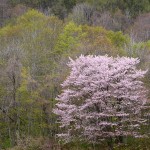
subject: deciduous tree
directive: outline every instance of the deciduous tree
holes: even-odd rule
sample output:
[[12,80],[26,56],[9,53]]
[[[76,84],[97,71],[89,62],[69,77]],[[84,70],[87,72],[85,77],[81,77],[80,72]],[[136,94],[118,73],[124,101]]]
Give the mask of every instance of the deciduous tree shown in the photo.
[[135,67],[139,63],[139,59],[135,58],[121,57],[116,57],[116,58],[105,56],[80,56],[78,59],[70,61],[69,66],[71,69],[70,75],[62,85],[64,91],[57,98],[58,102],[53,112],[59,116],[59,122],[61,126],[63,133],[57,135],[62,138],[67,142],[76,139],[99,143],[102,140],[106,140],[110,149],[113,149],[112,141],[123,142],[123,137],[127,136],[138,137],[143,136],[140,132],[140,126],[144,124],[146,120],[141,117],[141,111],[143,106],[146,102],[146,91],[141,80],[145,75],[146,71],[139,70]]

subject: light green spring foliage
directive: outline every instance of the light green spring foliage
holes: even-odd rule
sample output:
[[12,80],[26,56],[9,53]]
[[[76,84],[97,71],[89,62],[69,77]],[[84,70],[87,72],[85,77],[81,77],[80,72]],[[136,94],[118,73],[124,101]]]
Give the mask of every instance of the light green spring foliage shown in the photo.
[[121,31],[117,32],[109,31],[108,34],[108,36],[111,40],[113,44],[117,47],[122,48],[129,43],[129,36],[128,35],[124,35]]
[[30,78],[30,75],[28,73],[26,68],[22,68],[21,73],[21,81],[20,86],[17,91],[17,95],[18,101],[21,101],[21,103],[28,103],[32,102],[31,98],[30,93],[28,90],[28,78]]
[[85,25],[81,27],[83,28],[82,29],[85,34],[84,38],[83,39],[84,43],[83,41],[84,46],[86,49],[86,53],[89,54],[98,54],[103,55],[107,54],[111,56],[116,56],[118,55],[123,56],[121,55],[126,55],[126,51],[124,49],[125,45],[128,45],[129,41],[129,37],[121,32],[117,32],[109,31],[105,29],[102,27],[94,27]]
[[82,28],[81,26],[77,26],[75,23],[71,22],[70,22],[64,26],[63,32],[59,35],[58,40],[55,46],[55,50],[58,54],[65,53],[74,53],[75,50],[77,50],[77,47],[80,45],[80,41],[84,35],[83,30],[82,32]]

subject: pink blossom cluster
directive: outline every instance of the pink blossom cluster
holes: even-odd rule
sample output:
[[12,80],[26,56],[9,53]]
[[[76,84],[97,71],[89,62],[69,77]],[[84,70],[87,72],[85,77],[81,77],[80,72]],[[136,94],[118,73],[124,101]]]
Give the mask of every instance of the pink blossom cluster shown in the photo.
[[57,102],[55,110],[54,108],[54,113],[58,115],[58,121],[63,132],[57,135],[62,138],[67,142],[76,138],[85,140],[93,142],[98,142],[105,139],[110,137],[115,138],[119,136],[132,136],[136,137],[140,136],[139,130],[141,125],[146,121],[141,117],[141,110],[143,106],[146,102],[146,90],[141,79],[143,78],[147,71],[143,71],[139,69],[137,69],[137,65],[140,61],[136,58],[120,57],[115,58],[106,56],[81,56],[75,60],[70,59],[70,61],[68,65],[71,69],[71,73],[62,85],[63,89],[62,93],[57,97]]

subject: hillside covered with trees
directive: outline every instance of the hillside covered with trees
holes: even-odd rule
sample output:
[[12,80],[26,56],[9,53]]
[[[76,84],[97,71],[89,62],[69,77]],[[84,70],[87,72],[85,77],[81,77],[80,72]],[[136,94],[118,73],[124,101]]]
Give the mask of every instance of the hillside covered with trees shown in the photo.
[[[150,87],[150,0],[29,0],[0,0],[0,101],[0,149],[13,150],[99,150],[112,149],[119,150],[150,150],[150,144]],[[101,103],[101,108],[97,107],[100,99],[104,99]],[[69,137],[63,136],[64,131]],[[109,114],[112,119],[107,120]],[[128,134],[132,130],[133,136]],[[95,87],[101,85],[100,89]],[[102,93],[95,94],[101,90]],[[90,103],[92,99],[94,106]],[[118,88],[118,92],[113,90]],[[109,134],[111,138],[106,138]],[[113,134],[114,131],[119,134]],[[128,118],[132,119],[129,122]]]

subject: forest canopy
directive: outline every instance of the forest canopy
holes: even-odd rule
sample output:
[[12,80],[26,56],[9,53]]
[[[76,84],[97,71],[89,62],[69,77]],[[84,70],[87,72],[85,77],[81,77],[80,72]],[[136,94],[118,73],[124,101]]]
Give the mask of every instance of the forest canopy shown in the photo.
[[[124,137],[122,141],[117,141],[117,138],[112,139],[116,150],[133,149],[136,144],[138,149],[149,149],[150,142],[149,138],[150,132],[149,124],[150,114],[149,102],[150,76],[150,12],[150,1],[148,0],[88,0],[10,0],[4,1],[0,0],[0,64],[0,143],[0,149],[8,149],[12,150],[23,149],[34,149],[45,150],[47,146],[50,149],[78,149],[85,150],[90,149],[95,150],[106,149],[108,141],[106,139],[99,143],[94,144],[90,142],[77,140],[66,144],[63,142],[59,143],[59,141],[56,137],[61,131],[60,124],[58,123],[59,115],[55,115],[54,110],[58,104],[57,97],[63,92],[62,84],[70,74],[71,69],[67,65],[70,58],[74,60],[81,57],[81,55],[88,56],[115,58],[127,58],[135,60],[141,60],[136,65],[137,70],[148,70],[140,81],[144,84],[142,86],[146,88],[148,100],[141,111],[143,119],[149,120],[138,128],[142,134],[146,133],[149,135],[137,138],[130,137]],[[125,68],[129,62],[122,63]],[[79,135],[77,130],[73,135]],[[142,97],[142,91],[138,93]],[[115,116],[111,119],[115,122]],[[121,76],[121,71],[117,74]],[[138,88],[133,85],[130,87]],[[104,64],[107,64],[104,59]],[[135,83],[131,80],[133,84]]]

